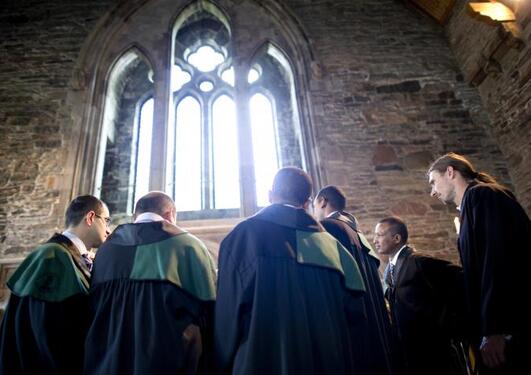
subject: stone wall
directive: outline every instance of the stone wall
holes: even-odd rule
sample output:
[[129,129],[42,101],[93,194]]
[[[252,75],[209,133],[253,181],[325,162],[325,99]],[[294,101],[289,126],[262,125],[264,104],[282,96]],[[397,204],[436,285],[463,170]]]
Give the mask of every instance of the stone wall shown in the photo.
[[457,213],[454,207],[444,206],[429,196],[425,173],[431,161],[440,155],[449,151],[464,153],[480,166],[488,170],[505,182],[509,182],[504,160],[496,144],[485,129],[489,119],[482,112],[479,96],[464,80],[446,40],[443,29],[429,18],[411,11],[394,1],[367,1],[323,3],[292,2],[292,7],[306,28],[322,71],[322,77],[312,83],[312,93],[314,120],[325,183],[338,184],[345,190],[350,198],[350,208],[358,217],[363,231],[372,232],[377,221],[387,215],[396,214],[406,219],[411,233],[411,243],[421,250],[456,261],[454,218]]
[[[363,230],[371,233],[377,220],[392,213],[403,216],[410,226],[411,242],[420,250],[456,260],[454,220],[455,208],[444,206],[429,196],[425,172],[431,160],[448,151],[464,152],[482,169],[486,169],[506,183],[511,182],[502,152],[508,144],[505,137],[499,146],[489,134],[490,124],[477,91],[469,86],[447,42],[444,28],[392,0],[371,0],[316,2],[291,0],[280,2],[287,21],[298,23],[305,33],[314,55],[311,78],[305,85],[310,103],[309,114],[316,140],[316,148],[322,180],[320,184],[337,184],[349,194],[349,207],[358,217]],[[0,25],[0,128],[4,141],[0,149],[0,257],[15,257],[60,227],[65,206],[70,198],[73,171],[70,139],[74,140],[70,107],[66,107],[66,97],[77,89],[70,84],[76,61],[83,45],[95,27],[97,20],[113,7],[113,1],[34,2],[25,0],[5,2]],[[511,159],[509,166],[518,192],[529,203],[529,191],[518,181],[526,179],[521,163]],[[241,28],[235,38],[240,41],[258,34],[252,15],[236,20]],[[526,104],[514,104],[515,109]]]
[[[485,17],[472,17],[465,0],[460,0],[456,4],[453,14],[446,28],[446,32],[458,64],[462,71],[466,80],[475,84],[483,102],[482,110],[490,120],[485,122],[491,134],[495,138],[504,157],[507,161],[510,176],[517,196],[527,212],[531,215],[531,38],[531,2],[527,1],[515,2],[516,19],[522,41],[518,42],[498,23],[489,22]],[[491,167],[486,165],[487,171]]]
[[113,4],[110,0],[64,1],[31,1],[5,0],[0,7],[0,130],[2,142],[0,148],[0,257],[14,257],[39,242],[45,240],[56,230],[62,229],[64,212],[70,196],[72,177],[69,164],[75,156],[67,153],[68,143],[71,139],[70,110],[65,104],[75,64],[82,45],[100,17]]

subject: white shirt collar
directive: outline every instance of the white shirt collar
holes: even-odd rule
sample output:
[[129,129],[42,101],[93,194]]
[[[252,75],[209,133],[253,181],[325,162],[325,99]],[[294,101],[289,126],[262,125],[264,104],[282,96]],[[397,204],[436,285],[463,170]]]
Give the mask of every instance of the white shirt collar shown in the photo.
[[84,243],[77,235],[70,231],[66,230],[61,234],[70,239],[76,248],[77,248],[81,255],[82,255],[89,252],[88,251],[85,244]]
[[150,212],[146,212],[137,216],[137,217],[134,222],[135,223],[142,223],[153,222],[164,221],[165,219],[159,215],[155,213]]
[[399,255],[403,249],[408,245],[406,244],[404,245],[403,245],[393,257],[390,261],[390,263],[394,266],[396,266],[397,258],[398,260]]
[[339,211],[336,210],[336,211],[331,212],[330,214],[325,217],[328,218],[339,212]]

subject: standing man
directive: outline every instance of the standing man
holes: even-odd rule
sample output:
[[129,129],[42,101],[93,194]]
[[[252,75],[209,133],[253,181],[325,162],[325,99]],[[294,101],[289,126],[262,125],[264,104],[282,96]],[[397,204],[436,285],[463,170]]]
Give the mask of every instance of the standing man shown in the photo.
[[389,302],[393,327],[403,352],[408,375],[449,375],[466,373],[462,350],[451,341],[458,332],[458,315],[462,308],[462,271],[460,267],[444,260],[417,254],[407,245],[408,231],[404,222],[397,217],[387,217],[380,221],[375,227],[374,242],[378,253],[388,257],[389,261],[384,276],[387,286],[385,295]]
[[464,271],[472,340],[480,354],[480,373],[511,374],[521,373],[522,369],[528,367],[526,359],[531,324],[527,310],[521,306],[527,294],[529,267],[531,263],[529,241],[531,237],[531,226],[528,216],[510,191],[499,184],[489,175],[475,170],[473,166],[464,156],[453,153],[449,153],[436,160],[427,172],[432,195],[447,204],[455,204],[460,211],[460,226],[458,246]]
[[66,230],[61,234],[56,234],[44,244],[36,248],[22,263],[7,283],[11,296],[0,329],[0,374],[77,374],[82,373],[85,337],[90,323],[90,316],[88,312],[88,291],[90,278],[88,250],[100,246],[109,234],[108,227],[110,222],[109,211],[103,202],[91,195],[76,197],[67,208],[65,220]]
[[86,344],[85,374],[194,374],[200,371],[207,373],[206,361],[211,352],[213,303],[215,299],[215,270],[213,262],[204,244],[194,236],[176,226],[176,209],[173,200],[163,192],[149,192],[136,203],[133,224],[120,225],[98,252],[95,261],[91,289],[91,307],[95,318],[88,332]]
[[390,340],[390,325],[389,316],[386,308],[380,276],[378,270],[380,261],[369,243],[364,236],[358,229],[356,218],[344,210],[346,206],[346,198],[343,192],[335,186],[327,186],[320,190],[313,202],[315,216],[320,221],[324,228],[342,244],[356,260],[359,266],[367,291],[363,298],[363,302],[366,318],[359,327],[360,340],[358,340],[358,363],[362,364],[364,369],[361,373],[376,375],[381,374],[393,374],[397,372],[391,356],[393,346]]
[[267,374],[356,374],[355,327],[362,318],[360,300],[364,287],[358,267],[352,256],[305,211],[310,202],[312,183],[310,177],[301,169],[290,167],[280,169],[275,176],[270,196],[271,205],[238,225],[221,243],[219,262],[218,295],[216,306],[215,340],[219,369],[222,374],[254,375]]

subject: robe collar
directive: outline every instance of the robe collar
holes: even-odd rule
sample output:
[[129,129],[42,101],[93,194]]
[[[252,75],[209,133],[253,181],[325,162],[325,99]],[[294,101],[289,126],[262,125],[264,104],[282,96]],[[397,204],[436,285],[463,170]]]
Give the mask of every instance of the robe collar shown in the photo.
[[65,248],[72,257],[75,265],[82,273],[89,282],[91,276],[90,271],[81,255],[80,251],[68,237],[62,234],[56,233],[46,242],[49,243],[56,243],[60,245]]
[[310,215],[302,208],[291,207],[281,204],[272,204],[258,212],[253,218],[274,223],[282,226],[304,231],[319,232],[323,232],[324,228]]

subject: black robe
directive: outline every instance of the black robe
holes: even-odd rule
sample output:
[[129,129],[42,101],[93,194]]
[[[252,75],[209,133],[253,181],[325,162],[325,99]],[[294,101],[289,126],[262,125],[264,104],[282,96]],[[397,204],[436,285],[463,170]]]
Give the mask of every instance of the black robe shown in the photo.
[[399,255],[395,268],[394,284],[390,279],[389,264],[386,269],[385,276],[388,286],[386,290],[386,297],[390,304],[393,327],[396,331],[404,356],[406,363],[408,375],[442,375],[463,374],[466,370],[462,349],[454,341],[461,338],[462,312],[464,308],[464,290],[462,268],[444,260],[418,254],[413,252],[411,248],[405,247]]
[[478,346],[482,337],[496,334],[511,335],[512,338],[507,356],[513,373],[519,373],[519,366],[525,364],[529,346],[530,322],[528,309],[523,307],[527,294],[528,279],[531,262],[531,247],[529,243],[531,236],[531,226],[528,216],[510,192],[491,184],[472,184],[466,190],[461,204],[460,227],[458,246],[464,270],[468,305],[471,340]]
[[380,262],[363,234],[358,232],[356,220],[351,214],[344,212],[336,212],[331,216],[321,221],[321,223],[327,231],[340,241],[343,246],[351,253],[358,263],[367,291],[363,298],[363,302],[366,313],[366,322],[360,326],[360,337],[364,338],[358,341],[359,346],[360,362],[365,364],[363,374],[395,374],[400,372],[398,359],[393,357],[396,344],[392,339],[389,315],[386,307],[382,285],[378,269]]
[[82,372],[85,337],[90,320],[88,312],[88,290],[90,274],[77,249],[67,237],[56,233],[47,243],[40,246],[24,260],[7,283],[11,294],[0,328],[0,374],[78,374]]
[[94,262],[90,299],[94,319],[87,335],[85,365],[85,374],[195,374],[199,355],[203,354],[200,370],[206,372],[206,361],[210,360],[212,336],[213,303],[215,299],[215,268],[206,248],[198,239],[186,232],[177,235],[164,231],[162,222],[127,224],[119,226],[99,249]]
[[241,223],[221,242],[219,257],[218,292],[216,305],[215,340],[219,369],[222,374],[305,374],[356,374],[355,353],[356,327],[363,319],[361,302],[364,286],[356,262],[344,247],[331,236],[304,210],[282,205],[274,204]]

